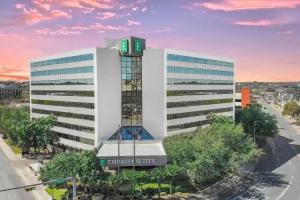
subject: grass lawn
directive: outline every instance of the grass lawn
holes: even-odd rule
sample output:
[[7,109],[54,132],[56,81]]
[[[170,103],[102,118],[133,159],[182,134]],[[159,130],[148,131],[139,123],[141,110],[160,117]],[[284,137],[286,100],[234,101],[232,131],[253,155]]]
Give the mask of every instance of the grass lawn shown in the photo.
[[11,140],[7,138],[8,139],[4,139],[4,140],[6,143],[12,150],[15,154],[21,154],[22,152],[22,148],[17,146],[18,145],[14,145],[11,141]]
[[[135,189],[138,190],[143,189],[141,190],[150,189],[158,189],[158,184],[156,183],[147,183],[143,185],[136,185]],[[169,190],[169,184],[163,184],[162,182],[161,187],[161,189],[162,191],[167,190]]]
[[47,193],[54,199],[52,200],[62,200],[67,193],[68,192],[67,189],[63,189],[51,188],[46,188]]

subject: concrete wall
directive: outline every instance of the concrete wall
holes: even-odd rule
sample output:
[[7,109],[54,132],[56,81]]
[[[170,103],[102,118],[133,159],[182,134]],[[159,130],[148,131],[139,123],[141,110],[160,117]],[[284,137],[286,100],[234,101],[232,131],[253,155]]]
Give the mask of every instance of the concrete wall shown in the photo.
[[96,112],[96,140],[99,145],[103,140],[106,140],[115,133],[118,129],[118,127],[121,123],[121,65],[119,53],[118,51],[113,49],[97,48],[97,72],[96,85]]
[[143,116],[143,125],[145,129],[149,131],[155,139],[163,139],[167,132],[166,125],[167,120],[166,115],[166,79],[165,75],[166,73],[166,69],[164,65],[165,61],[164,51],[157,49],[148,49],[144,51],[143,62]]

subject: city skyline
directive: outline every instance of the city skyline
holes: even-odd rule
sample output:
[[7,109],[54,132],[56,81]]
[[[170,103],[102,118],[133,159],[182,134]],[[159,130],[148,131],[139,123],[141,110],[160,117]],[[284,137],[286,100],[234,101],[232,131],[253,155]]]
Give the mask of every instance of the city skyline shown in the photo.
[[166,0],[162,1],[156,0],[134,0],[130,1],[118,0],[33,0],[21,1],[13,0],[0,3],[0,76],[1,80],[28,80],[29,71],[28,63],[34,58],[67,51],[96,46],[103,46],[103,41],[105,37],[117,38],[130,35],[146,38],[149,46],[157,48],[167,47],[193,51],[206,54],[233,58],[236,63],[236,75],[237,81],[299,81],[300,67],[300,61],[296,59],[299,55],[300,33],[300,0],[288,0],[284,1],[274,0],[269,1],[253,0],[218,0],[214,1],[204,0]]

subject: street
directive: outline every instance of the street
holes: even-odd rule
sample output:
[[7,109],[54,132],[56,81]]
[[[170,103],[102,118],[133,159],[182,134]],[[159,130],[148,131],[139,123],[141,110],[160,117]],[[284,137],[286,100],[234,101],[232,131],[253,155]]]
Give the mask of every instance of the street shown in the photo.
[[266,111],[275,115],[279,123],[280,133],[276,137],[268,139],[265,150],[266,154],[261,157],[256,169],[257,173],[257,181],[232,199],[259,199],[282,200],[295,200],[300,199],[300,159],[298,155],[300,151],[300,134],[291,125],[289,121],[279,114],[273,107],[266,105]]
[[[1,148],[0,149],[0,190],[15,187],[26,185],[21,178],[14,169],[15,165],[14,166],[15,163],[10,162],[7,158],[5,154],[3,152]],[[19,189],[17,190],[13,190],[4,192],[0,192],[0,200],[31,200],[35,199],[31,192],[27,192],[23,189]]]

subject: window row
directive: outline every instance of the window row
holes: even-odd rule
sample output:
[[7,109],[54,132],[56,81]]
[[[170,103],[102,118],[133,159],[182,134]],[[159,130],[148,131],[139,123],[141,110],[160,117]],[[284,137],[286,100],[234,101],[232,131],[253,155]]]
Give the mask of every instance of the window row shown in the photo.
[[68,74],[85,73],[93,73],[94,69],[94,67],[92,66],[88,66],[84,67],[77,67],[69,68],[55,69],[51,70],[37,71],[31,72],[31,76],[35,77],[38,76],[42,76],[59,75]]
[[35,62],[31,63],[31,67],[37,67],[53,65],[68,63],[79,62],[84,61],[93,60],[93,54],[83,54],[85,55],[80,55],[67,57],[54,59],[42,61]]
[[210,95],[227,94],[233,94],[233,90],[168,90],[167,92],[167,96],[178,96],[195,95]]
[[121,73],[136,73],[141,74],[142,72],[142,68],[140,67],[133,67],[130,66],[126,67],[122,67],[121,69]]
[[52,131],[50,131],[54,134],[55,134],[60,138],[62,138],[70,140],[77,142],[78,142],[90,145],[94,145],[94,140],[84,138],[70,135],[60,133]]
[[175,102],[168,102],[167,104],[167,108],[184,107],[194,106],[205,105],[221,104],[224,103],[233,103],[233,99],[231,98],[227,99],[215,99],[207,100],[195,101],[191,101]]
[[44,95],[61,96],[77,96],[90,97],[94,97],[94,91],[62,91],[46,90],[32,90],[31,93],[33,95]]
[[204,58],[195,57],[179,55],[172,54],[168,54],[167,56],[167,60],[170,61],[186,62],[189,63],[196,63],[210,65],[220,66],[229,67],[234,67],[234,63],[230,62],[223,61],[210,59]]
[[81,131],[85,132],[94,133],[94,128],[92,127],[81,126],[79,125],[70,124],[59,122],[55,121],[57,122],[54,122],[54,126],[61,127],[74,130]]
[[184,129],[196,127],[200,127],[204,125],[210,124],[210,121],[208,120],[203,120],[205,121],[200,121],[188,123],[176,125],[168,126],[167,129],[169,131],[174,131]]
[[233,108],[231,107],[229,108],[225,108],[209,110],[200,111],[190,112],[183,113],[169,114],[167,115],[167,119],[170,120],[184,118],[199,116],[211,114],[220,113],[228,112],[233,111]]
[[125,56],[121,56],[121,62],[142,62],[142,57],[133,57]]
[[57,101],[47,100],[40,100],[32,99],[32,104],[39,104],[44,105],[57,106],[68,107],[83,108],[94,109],[94,103],[90,103],[74,102]]
[[168,85],[186,84],[189,85],[233,85],[233,81],[231,80],[219,80],[201,79],[186,79],[172,78],[168,78],[167,81]]
[[33,108],[32,111],[32,113],[44,114],[51,115],[58,117],[74,118],[78,119],[89,120],[94,121],[95,119],[96,118],[92,115],[78,114],[66,112],[62,112],[46,110],[38,109]]
[[52,80],[47,80],[35,81],[31,81],[31,85],[94,85],[94,79],[92,78],[88,78],[90,79],[68,79]]
[[231,71],[213,70],[208,69],[190,68],[186,67],[182,67],[168,66],[167,68],[167,72],[170,73],[175,73],[192,74],[196,74],[213,75],[228,76],[232,76],[235,74]]

